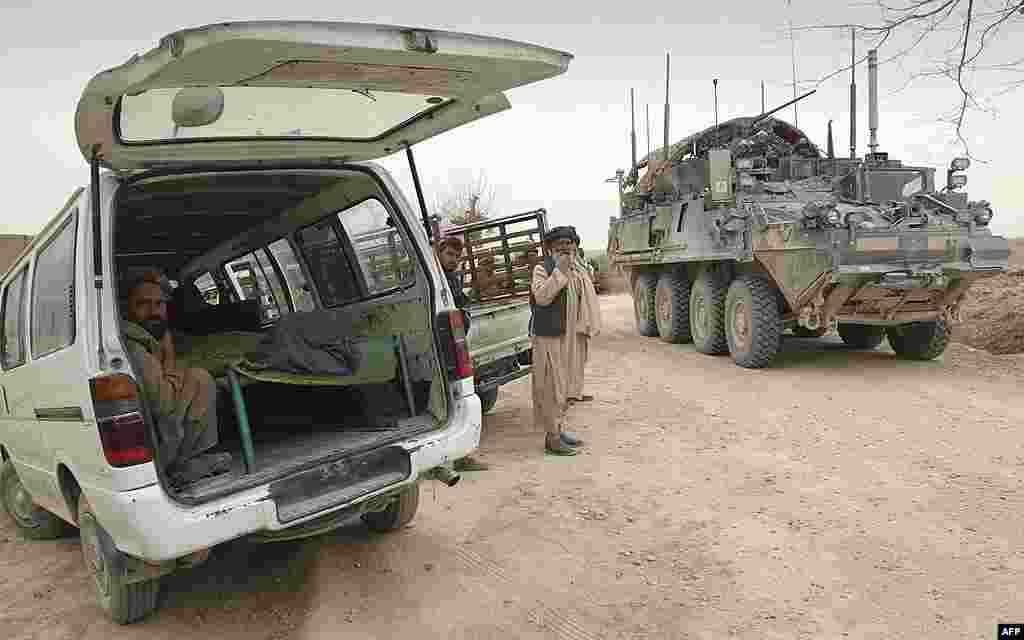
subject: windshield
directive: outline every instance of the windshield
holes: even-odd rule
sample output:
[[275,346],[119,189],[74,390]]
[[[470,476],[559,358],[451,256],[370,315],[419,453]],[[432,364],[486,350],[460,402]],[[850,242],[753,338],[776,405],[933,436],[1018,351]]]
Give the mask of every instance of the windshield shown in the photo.
[[372,140],[450,101],[438,96],[359,89],[336,89],[281,87],[221,87],[224,95],[224,111],[215,123],[199,127],[176,127],[172,119],[172,102],[179,89],[153,89],[137,95],[124,95],[120,108],[119,133],[121,141],[127,143],[158,142],[171,139],[210,139],[268,137],[323,138],[358,140]]

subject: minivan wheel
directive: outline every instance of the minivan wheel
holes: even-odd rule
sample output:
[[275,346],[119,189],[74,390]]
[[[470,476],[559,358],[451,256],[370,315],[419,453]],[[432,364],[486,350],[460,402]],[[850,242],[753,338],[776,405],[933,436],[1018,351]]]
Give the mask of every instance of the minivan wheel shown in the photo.
[[155,610],[159,588],[159,577],[127,584],[126,557],[114,545],[109,535],[99,523],[84,495],[79,500],[78,518],[83,556],[86,567],[93,579],[99,603],[110,618],[118,624],[128,624],[140,620]]
[[418,508],[420,492],[418,484],[414,484],[400,493],[398,497],[384,511],[364,513],[361,517],[370,529],[377,532],[387,532],[399,529],[411,522],[415,515]]
[[60,538],[66,534],[69,528],[62,519],[34,503],[31,494],[25,489],[12,462],[8,460],[3,462],[0,472],[0,498],[5,509],[14,521],[18,531],[27,538],[37,540],[48,540]]

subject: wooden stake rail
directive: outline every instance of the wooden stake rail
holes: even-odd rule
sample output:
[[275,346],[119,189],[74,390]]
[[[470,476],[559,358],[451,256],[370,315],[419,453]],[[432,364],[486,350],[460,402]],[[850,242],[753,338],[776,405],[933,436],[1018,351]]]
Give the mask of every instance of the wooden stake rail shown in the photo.
[[[458,273],[469,276],[467,285],[475,290],[474,302],[498,301],[528,295],[530,290],[530,275],[534,266],[543,259],[542,239],[547,230],[546,209],[538,209],[529,212],[447,228],[444,235],[459,235],[463,239],[465,253]],[[511,242],[523,237],[527,241]]]

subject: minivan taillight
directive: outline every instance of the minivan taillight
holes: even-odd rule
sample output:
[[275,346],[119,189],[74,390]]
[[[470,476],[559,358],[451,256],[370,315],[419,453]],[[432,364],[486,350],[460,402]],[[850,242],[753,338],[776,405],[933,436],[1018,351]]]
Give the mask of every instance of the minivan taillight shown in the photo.
[[122,373],[90,379],[90,386],[99,435],[107,462],[113,467],[126,467],[153,461],[152,451],[147,442],[145,420],[140,410],[137,386],[132,378]]
[[475,377],[466,337],[464,312],[459,310],[440,312],[438,326],[441,337],[442,344],[446,352],[446,360],[445,364],[450,378],[458,380]]

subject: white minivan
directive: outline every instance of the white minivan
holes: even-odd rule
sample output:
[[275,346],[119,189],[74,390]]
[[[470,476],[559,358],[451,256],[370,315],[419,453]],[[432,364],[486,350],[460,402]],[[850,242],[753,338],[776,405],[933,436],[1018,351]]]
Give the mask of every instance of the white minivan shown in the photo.
[[[407,524],[417,509],[420,479],[456,483],[450,463],[476,449],[480,440],[481,410],[465,341],[465,319],[453,299],[430,245],[428,217],[410,145],[509,107],[504,90],[562,74],[572,58],[567,53],[498,38],[382,25],[278,21],[224,23],[172,33],[153,50],[92,78],[79,101],[75,122],[78,145],[92,169],[90,185],[76,190],[56,217],[35,237],[0,281],[0,499],[22,534],[36,539],[53,538],[75,525],[103,607],[119,623],[133,622],[154,609],[160,576],[203,560],[215,544],[246,536],[267,541],[296,538],[329,530],[357,513],[376,531]],[[209,370],[218,384],[218,452],[231,454],[231,468],[187,483],[171,483],[162,460],[160,435],[121,332],[119,273],[150,266],[165,272],[173,287],[166,310],[179,365]],[[254,363],[251,353],[284,343],[281,336],[306,344],[347,344],[357,357],[351,370],[328,372]],[[419,206],[415,211],[386,170],[369,161],[398,152],[407,153]],[[385,274],[379,256],[390,255]],[[373,243],[388,237],[386,251]]]

